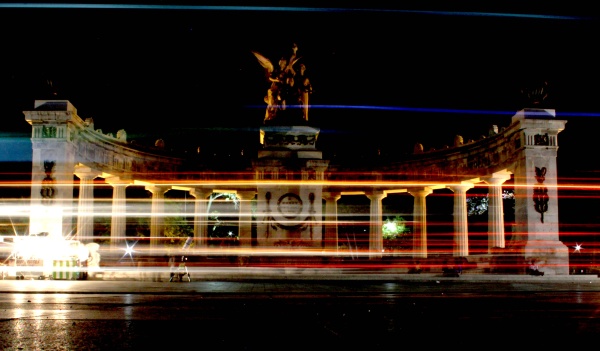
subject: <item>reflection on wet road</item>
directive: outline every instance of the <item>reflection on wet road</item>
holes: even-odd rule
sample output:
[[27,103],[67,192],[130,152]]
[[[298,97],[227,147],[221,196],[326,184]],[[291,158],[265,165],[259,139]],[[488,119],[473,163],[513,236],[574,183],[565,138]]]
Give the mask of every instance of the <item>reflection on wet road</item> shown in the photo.
[[[589,283],[587,288],[578,285],[583,283],[531,285],[481,283],[466,285],[447,282],[398,283],[392,282],[335,282],[325,283],[281,282],[203,282],[181,283],[97,282],[50,282],[39,292],[6,292],[11,282],[2,282],[0,300],[0,348],[4,350],[32,349],[59,350],[89,349],[94,350],[128,350],[189,345],[209,345],[231,349],[311,349],[325,347],[357,349],[367,346],[378,348],[417,343],[435,347],[492,345],[506,347],[520,345],[553,346],[558,338],[575,342],[580,346],[595,343],[600,329],[600,294],[595,284]],[[64,293],[71,285],[78,293]],[[124,291],[127,284],[131,291]]]

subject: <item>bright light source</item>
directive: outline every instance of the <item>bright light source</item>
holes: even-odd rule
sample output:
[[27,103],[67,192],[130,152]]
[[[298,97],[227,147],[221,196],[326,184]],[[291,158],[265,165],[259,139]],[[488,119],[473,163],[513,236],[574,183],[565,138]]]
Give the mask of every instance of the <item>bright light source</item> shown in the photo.
[[129,255],[130,258],[132,258],[132,255],[134,251],[133,249],[135,245],[135,243],[133,243],[130,247],[129,243],[126,242],[126,246],[124,255],[122,256],[124,257],[128,255]]

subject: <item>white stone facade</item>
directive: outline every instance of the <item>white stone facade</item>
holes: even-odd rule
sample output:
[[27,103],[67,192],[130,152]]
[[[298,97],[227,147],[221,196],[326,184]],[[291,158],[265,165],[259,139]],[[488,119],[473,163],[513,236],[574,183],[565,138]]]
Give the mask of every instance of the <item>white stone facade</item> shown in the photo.
[[[380,256],[382,246],[381,225],[381,200],[391,193],[408,192],[415,198],[415,217],[421,221],[414,245],[414,257],[427,258],[424,199],[432,190],[446,188],[455,192],[455,238],[454,257],[469,256],[465,213],[464,192],[475,184],[486,183],[497,192],[511,176],[520,184],[516,189],[516,240],[525,259],[533,258],[547,264],[542,268],[549,274],[568,274],[568,254],[566,246],[559,241],[556,156],[558,147],[557,136],[565,127],[566,121],[555,119],[554,110],[525,109],[516,113],[510,126],[479,141],[458,144],[450,148],[417,153],[403,160],[381,164],[369,169],[354,169],[350,166],[330,165],[316,148],[318,129],[304,126],[278,131],[272,127],[261,130],[264,147],[253,162],[253,172],[241,172],[233,178],[212,169],[201,174],[184,172],[190,160],[170,155],[164,148],[145,148],[127,142],[125,130],[116,138],[94,130],[93,122],[84,122],[69,101],[36,101],[34,111],[24,111],[26,119],[32,126],[33,155],[31,196],[32,214],[30,220],[30,231],[91,236],[88,221],[78,219],[76,228],[66,209],[73,207],[73,174],[80,176],[82,186],[89,186],[94,177],[102,177],[115,187],[112,238],[116,245],[125,235],[123,222],[124,188],[132,184],[143,185],[153,193],[153,211],[161,212],[165,192],[173,189],[187,191],[199,202],[206,201],[206,195],[218,190],[238,194],[245,202],[244,213],[240,213],[239,236],[243,247],[251,247],[251,219],[247,205],[256,194],[257,208],[256,239],[259,247],[302,247],[337,250],[337,232],[332,224],[336,200],[347,194],[365,194],[371,201],[371,231],[369,246],[373,258]],[[501,204],[495,202],[491,209],[489,249],[505,248]],[[199,203],[195,219],[194,238],[201,247],[206,241],[206,207]],[[78,217],[92,214],[90,191],[79,191]],[[151,235],[155,246],[162,235],[163,221],[153,216]],[[330,225],[323,230],[322,222],[325,217]],[[327,202],[325,214],[322,209],[322,200]]]

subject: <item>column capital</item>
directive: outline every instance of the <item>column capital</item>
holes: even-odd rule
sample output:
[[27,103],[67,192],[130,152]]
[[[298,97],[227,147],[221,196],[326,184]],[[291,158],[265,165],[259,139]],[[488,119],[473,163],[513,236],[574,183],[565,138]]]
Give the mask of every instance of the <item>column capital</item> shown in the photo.
[[461,192],[461,191],[465,192],[474,187],[474,183],[470,182],[462,182],[458,184],[447,185],[446,187],[454,192]]
[[341,192],[331,192],[326,191],[322,192],[322,197],[326,199],[327,200],[332,199],[330,200],[336,201],[340,199],[341,197]]
[[414,197],[425,197],[433,192],[433,189],[429,187],[417,187],[415,188],[409,188],[407,191],[408,193]]
[[511,178],[511,172],[507,171],[499,171],[501,172],[496,172],[489,176],[484,177],[480,177],[482,181],[489,185],[500,185],[502,184]]
[[126,186],[131,185],[133,182],[130,180],[125,180],[115,176],[116,177],[109,177],[105,178],[106,183],[107,183],[112,186],[120,186],[118,185]]
[[365,192],[366,197],[372,200],[375,199],[381,200],[387,196],[387,194],[385,191],[379,190],[372,190],[374,191],[369,191]]
[[145,190],[149,191],[153,194],[163,194],[172,189],[171,188],[170,186],[148,185],[147,185],[146,187],[145,185]]
[[74,167],[74,173],[78,178],[83,179],[92,180],[101,175],[101,172],[95,170],[90,167],[83,165],[79,164]]
[[206,188],[192,188],[189,190],[189,194],[197,199],[206,199],[209,195],[213,193],[213,189],[211,187],[210,189]]

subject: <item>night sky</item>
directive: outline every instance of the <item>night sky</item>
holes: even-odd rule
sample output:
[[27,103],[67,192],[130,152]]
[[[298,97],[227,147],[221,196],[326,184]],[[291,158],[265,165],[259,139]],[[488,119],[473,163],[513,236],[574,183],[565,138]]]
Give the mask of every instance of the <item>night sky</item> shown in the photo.
[[165,6],[165,2],[149,2],[147,6],[84,7],[81,2],[68,6],[0,5],[0,38],[3,62],[0,70],[1,126],[0,161],[26,161],[30,156],[30,129],[21,111],[33,108],[34,100],[50,97],[49,80],[57,98],[70,100],[83,119],[93,117],[97,129],[109,134],[125,128],[129,139],[149,143],[163,137],[168,147],[231,151],[258,148],[258,128],[262,125],[265,108],[263,98],[269,85],[263,70],[251,51],[257,51],[274,61],[290,52],[292,43],[296,42],[314,89],[311,99],[310,124],[321,129],[317,147],[335,152],[380,148],[385,152],[411,152],[414,144],[421,141],[427,149],[451,145],[457,133],[467,139],[477,139],[493,125],[509,126],[512,115],[526,104],[519,90],[534,82],[547,81],[549,94],[545,106],[557,109],[557,118],[569,120],[565,130],[559,136],[559,168],[564,176],[584,176],[600,169],[597,158],[581,160],[580,151],[595,152],[600,109],[596,106],[599,76],[597,42],[600,22],[589,4],[579,6],[577,1],[558,7],[541,1],[499,2],[409,2],[395,8],[378,6],[376,0],[361,8],[343,8],[340,2],[326,1],[313,8],[305,1],[301,7],[235,7],[231,0],[223,6]]

